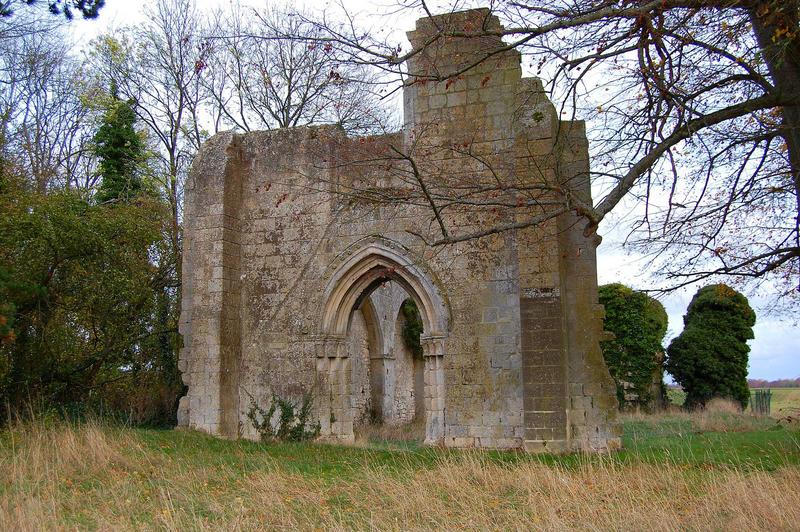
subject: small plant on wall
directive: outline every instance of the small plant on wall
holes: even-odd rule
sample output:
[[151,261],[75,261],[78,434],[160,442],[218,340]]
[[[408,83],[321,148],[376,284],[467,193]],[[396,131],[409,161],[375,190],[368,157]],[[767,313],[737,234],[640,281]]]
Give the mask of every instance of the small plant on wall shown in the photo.
[[423,331],[423,322],[418,308],[413,299],[409,298],[401,304],[401,312],[404,318],[404,323],[402,332],[405,345],[411,352],[415,358],[422,359],[423,355],[423,349],[420,342],[420,337]]
[[313,401],[310,393],[305,394],[299,405],[280,397],[273,393],[269,408],[265,409],[260,406],[253,396],[248,393],[250,397],[250,407],[246,415],[253,426],[259,434],[261,441],[304,441],[316,438],[320,432],[320,423],[310,423],[310,419]]

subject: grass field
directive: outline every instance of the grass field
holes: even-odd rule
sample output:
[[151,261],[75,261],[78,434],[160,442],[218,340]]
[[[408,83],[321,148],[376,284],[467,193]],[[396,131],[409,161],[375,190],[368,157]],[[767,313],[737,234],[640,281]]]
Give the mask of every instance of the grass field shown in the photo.
[[625,421],[624,450],[615,454],[559,456],[421,448],[408,442],[372,441],[365,448],[314,444],[273,444],[221,440],[191,431],[144,430],[93,423],[74,425],[32,423],[0,431],[0,530],[85,529],[162,529],[166,530],[282,528],[323,529],[425,529],[429,528],[532,529],[574,528],[581,529],[793,529],[800,523],[800,431],[779,426],[772,420],[720,413],[627,417]]
[[800,388],[770,388],[772,393],[770,405],[771,407],[771,415],[774,417],[784,416],[792,412],[800,413]]
[[[792,412],[796,412],[800,411],[800,388],[769,388],[772,392],[771,405],[771,413],[772,417],[782,417]],[[674,388],[668,388],[667,394],[671,404],[678,406],[682,406],[685,398],[685,394],[682,390]]]

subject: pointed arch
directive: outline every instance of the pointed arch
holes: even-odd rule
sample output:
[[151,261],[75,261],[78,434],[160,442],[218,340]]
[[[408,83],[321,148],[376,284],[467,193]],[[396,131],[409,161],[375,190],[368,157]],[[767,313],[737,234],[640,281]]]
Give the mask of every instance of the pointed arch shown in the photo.
[[439,337],[448,335],[450,321],[450,315],[444,298],[430,275],[421,267],[395,246],[374,242],[361,248],[341,264],[332,275],[325,291],[323,313],[321,322],[323,335],[340,336],[346,334],[348,323],[352,309],[358,307],[374,288],[389,280],[397,281],[415,301],[420,310],[426,336]]

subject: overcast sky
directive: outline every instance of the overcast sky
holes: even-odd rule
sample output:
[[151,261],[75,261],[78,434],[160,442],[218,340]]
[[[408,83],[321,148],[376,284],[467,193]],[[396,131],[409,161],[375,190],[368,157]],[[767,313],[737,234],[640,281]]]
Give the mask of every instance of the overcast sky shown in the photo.
[[[751,341],[749,377],[771,379],[800,377],[800,333],[795,324],[798,316],[767,316],[760,312],[755,328],[755,339]],[[654,283],[642,271],[646,265],[642,258],[625,254],[620,245],[624,231],[604,223],[599,231],[604,237],[603,243],[598,249],[598,274],[600,283],[621,282],[635,288],[648,288]],[[106,6],[102,9],[99,19],[92,21],[75,21],[71,23],[73,34],[84,42],[100,33],[122,25],[133,24],[142,19],[140,8],[150,4],[118,0],[106,0]],[[365,0],[358,2],[348,0],[344,2],[353,13],[358,13],[357,21],[376,27],[388,28],[390,24],[398,29],[398,39],[402,39],[403,32],[413,28],[415,16],[389,15],[391,11],[389,0]],[[682,328],[682,317],[697,287],[690,287],[661,299],[667,310],[669,317],[668,339],[678,334]],[[207,0],[197,0],[202,9],[213,8],[223,3]],[[310,10],[326,6],[329,2],[311,0],[305,4]],[[757,294],[747,294],[758,313]],[[245,3],[258,6],[259,2],[251,1]],[[301,4],[296,2],[291,4],[296,8]],[[444,6],[450,2],[441,2]]]

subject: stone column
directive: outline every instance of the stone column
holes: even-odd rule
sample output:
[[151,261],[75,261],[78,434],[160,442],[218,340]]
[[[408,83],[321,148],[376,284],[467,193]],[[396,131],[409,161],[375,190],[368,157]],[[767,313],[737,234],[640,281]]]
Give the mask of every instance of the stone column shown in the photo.
[[424,388],[426,420],[426,429],[425,444],[432,445],[440,443],[444,437],[445,413],[444,354],[444,337],[424,337],[420,339],[423,350],[423,356],[425,361],[424,376]]
[[318,407],[321,435],[342,442],[354,442],[353,423],[353,409],[351,361],[344,336],[330,335],[322,339],[318,345],[317,360],[317,380]]
[[386,377],[387,371],[387,355],[381,352],[370,355],[370,366],[369,370],[370,382],[371,406],[372,410],[371,415],[377,420],[384,421],[386,410],[385,401],[385,391],[387,387]]
[[395,357],[393,352],[390,352],[385,355],[384,359],[382,375],[383,385],[383,390],[381,399],[383,412],[382,420],[386,423],[391,423],[396,421],[395,397],[396,389],[396,378]]
[[[569,380],[568,427],[573,449],[585,451],[612,450],[621,447],[621,425],[617,419],[618,406],[615,384],[606,366],[599,343],[603,335],[603,308],[598,302],[596,249],[601,239],[594,234],[583,234],[588,222],[569,212],[558,217],[561,288],[566,330],[570,332],[565,338]],[[563,184],[570,187],[574,195],[591,205],[591,192],[589,176],[588,144],[583,122],[562,122],[560,137],[556,152],[558,159],[557,173]]]

